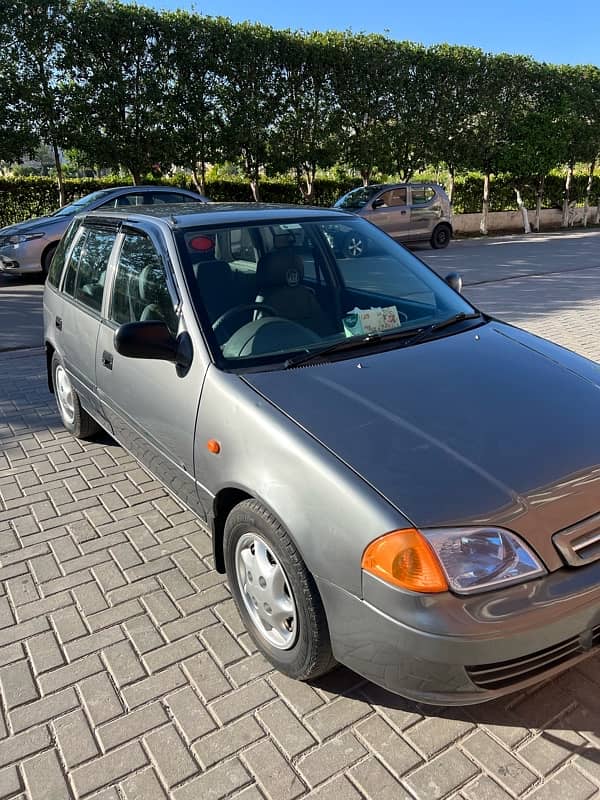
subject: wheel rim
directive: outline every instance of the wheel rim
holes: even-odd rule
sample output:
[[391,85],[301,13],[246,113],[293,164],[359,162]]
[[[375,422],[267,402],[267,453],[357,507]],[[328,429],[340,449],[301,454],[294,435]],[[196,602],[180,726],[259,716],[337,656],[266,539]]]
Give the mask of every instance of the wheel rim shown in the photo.
[[55,385],[59,408],[61,415],[66,422],[70,424],[74,422],[75,415],[74,394],[70,380],[62,365],[58,365],[55,372]]
[[448,240],[449,237],[447,229],[443,228],[442,228],[438,230],[437,236],[437,240],[438,244],[445,244]]
[[243,534],[237,544],[235,553],[236,577],[244,605],[259,635],[270,645],[281,650],[289,650],[294,644],[297,637],[297,610],[293,594],[286,574],[279,560],[265,540],[255,532]]
[[363,244],[361,240],[353,236],[349,241],[347,246],[348,251],[352,257],[357,257],[361,255],[363,251]]

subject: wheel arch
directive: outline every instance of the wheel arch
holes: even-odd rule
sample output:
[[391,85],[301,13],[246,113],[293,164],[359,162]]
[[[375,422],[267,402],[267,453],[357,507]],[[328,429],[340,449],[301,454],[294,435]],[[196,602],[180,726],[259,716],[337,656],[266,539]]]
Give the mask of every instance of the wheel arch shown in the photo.
[[48,341],[46,341],[45,344],[46,361],[47,375],[47,380],[48,388],[50,393],[54,394],[54,387],[52,373],[52,360],[55,350],[52,344]]

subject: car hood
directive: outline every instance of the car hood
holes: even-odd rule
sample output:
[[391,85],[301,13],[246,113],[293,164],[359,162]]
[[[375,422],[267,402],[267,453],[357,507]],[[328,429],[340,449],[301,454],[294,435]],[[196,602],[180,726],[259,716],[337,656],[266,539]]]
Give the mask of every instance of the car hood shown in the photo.
[[42,217],[29,219],[25,221],[4,227],[0,231],[0,237],[16,234],[20,234],[40,232],[51,227],[53,228],[63,222],[66,228],[72,217],[64,217],[56,218],[52,216],[44,216]]
[[569,351],[507,325],[492,322],[472,330],[419,344],[336,362],[246,375],[244,380],[352,468],[418,527],[478,524],[503,526],[522,534],[553,570],[563,564],[551,541],[552,533],[600,511],[600,367]]

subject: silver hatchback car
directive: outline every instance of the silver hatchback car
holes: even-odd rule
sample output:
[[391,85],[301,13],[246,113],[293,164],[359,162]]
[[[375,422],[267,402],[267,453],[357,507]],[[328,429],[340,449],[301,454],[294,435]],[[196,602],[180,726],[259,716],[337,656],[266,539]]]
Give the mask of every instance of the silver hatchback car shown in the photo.
[[40,272],[47,274],[51,262],[61,237],[68,227],[74,216],[85,211],[146,205],[200,202],[208,202],[207,198],[187,190],[166,186],[155,185],[116,187],[99,190],[83,197],[47,216],[27,220],[0,229],[0,273],[14,275]]
[[[531,685],[577,663],[600,647],[600,367],[550,343],[483,315],[413,255],[366,221],[344,212],[303,208],[197,205],[98,211],[75,219],[53,260],[43,296],[48,381],[66,429],[83,438],[104,427],[212,529],[215,567],[227,574],[232,595],[257,648],[279,669],[297,679],[314,678],[341,662],[380,685],[417,700],[437,704],[477,703]],[[358,260],[336,249],[335,239],[351,234],[369,241],[369,252]]]
[[[452,237],[451,207],[450,202],[443,188],[435,183],[416,182],[395,184],[375,184],[355,189],[347,193],[336,202],[334,207],[351,212],[363,217],[383,230],[393,238],[403,242],[413,242],[428,241],[434,249],[446,248]],[[346,245],[349,255],[356,256],[362,255],[365,247],[365,242],[349,238]]]

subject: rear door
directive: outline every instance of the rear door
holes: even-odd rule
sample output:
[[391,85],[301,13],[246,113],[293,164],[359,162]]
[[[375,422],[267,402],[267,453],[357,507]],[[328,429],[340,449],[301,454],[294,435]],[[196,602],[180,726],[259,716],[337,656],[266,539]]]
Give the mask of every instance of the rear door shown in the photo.
[[63,360],[72,382],[84,405],[95,416],[99,415],[99,405],[96,392],[96,366],[95,362],[96,346],[104,298],[107,272],[117,236],[117,228],[108,223],[94,224],[86,221],[78,230],[62,280],[62,304],[54,322],[56,334],[56,347]]
[[432,232],[440,217],[440,205],[437,201],[437,195],[434,189],[430,186],[414,186],[410,187],[411,199],[410,211],[411,217],[411,233],[414,238],[422,239],[426,240],[430,238]]
[[185,374],[180,373],[173,363],[159,360],[123,357],[114,348],[114,336],[120,324],[143,321],[163,321],[175,337],[190,328],[182,315],[180,297],[168,259],[168,255],[159,235],[135,228],[124,228],[119,238],[111,287],[101,322],[96,351],[96,371],[99,396],[106,416],[118,441],[145,464],[152,473],[172,488],[181,499],[201,513],[205,510],[199,507],[193,468],[193,448],[196,415],[207,362],[196,349],[191,366]]

